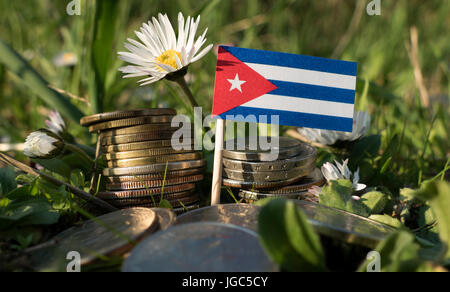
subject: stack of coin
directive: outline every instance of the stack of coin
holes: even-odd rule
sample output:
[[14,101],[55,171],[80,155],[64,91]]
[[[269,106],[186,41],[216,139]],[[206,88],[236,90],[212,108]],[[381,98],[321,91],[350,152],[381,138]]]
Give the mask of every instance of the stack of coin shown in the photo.
[[184,210],[198,207],[199,198],[195,191],[196,183],[204,179],[203,171],[206,164],[200,152],[193,150],[193,140],[183,142],[182,149],[174,149],[171,139],[174,133],[180,129],[171,126],[172,118],[176,115],[176,111],[172,109],[141,109],[143,110],[120,111],[109,113],[104,113],[86,117],[81,120],[81,125],[88,127],[91,133],[98,133],[100,138],[101,150],[106,161],[107,168],[103,170],[103,175],[106,181],[106,190],[98,193],[100,198],[119,208],[142,207],[157,207],[162,199],[167,200],[178,214]]
[[[294,139],[285,137],[279,137],[279,147],[268,150],[262,150],[260,146],[255,150],[251,150],[249,140],[243,144],[237,139],[233,141],[227,141],[226,145],[234,145],[234,150],[224,150],[223,154],[224,174],[224,185],[230,187],[240,189],[240,197],[249,203],[261,199],[271,197],[279,197],[311,200],[313,199],[307,190],[314,185],[320,186],[324,183],[324,179],[320,171],[315,166],[317,155],[317,150],[313,147]],[[273,152],[278,152],[278,157],[274,160]],[[264,138],[270,140],[270,138]]]

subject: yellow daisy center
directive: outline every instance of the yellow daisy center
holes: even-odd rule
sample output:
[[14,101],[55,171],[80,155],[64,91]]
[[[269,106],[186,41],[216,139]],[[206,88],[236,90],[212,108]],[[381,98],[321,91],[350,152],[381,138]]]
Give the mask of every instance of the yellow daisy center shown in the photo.
[[[168,50],[155,59],[158,61],[157,62],[173,67],[174,69],[178,69],[177,67],[176,56],[178,56],[180,61],[181,61],[181,54],[178,52],[174,50]],[[159,68],[160,70],[165,71],[160,66]]]

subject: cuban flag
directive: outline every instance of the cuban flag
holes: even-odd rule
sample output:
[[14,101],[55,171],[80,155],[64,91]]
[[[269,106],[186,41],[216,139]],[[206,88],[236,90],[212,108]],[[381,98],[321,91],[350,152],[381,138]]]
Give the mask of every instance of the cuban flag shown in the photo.
[[214,96],[213,115],[221,118],[242,121],[248,121],[246,117],[251,115],[256,116],[258,122],[273,123],[272,116],[278,116],[278,123],[281,125],[314,128],[339,131],[352,132],[353,122],[357,69],[357,63],[353,62],[290,54],[233,47],[219,46]]

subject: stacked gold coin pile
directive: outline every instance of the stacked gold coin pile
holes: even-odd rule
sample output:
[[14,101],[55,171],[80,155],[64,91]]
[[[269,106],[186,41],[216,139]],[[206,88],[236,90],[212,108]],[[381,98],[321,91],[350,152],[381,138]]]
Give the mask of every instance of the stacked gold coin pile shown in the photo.
[[172,109],[143,109],[99,114],[86,117],[81,120],[81,125],[89,127],[90,132],[99,134],[102,152],[106,161],[107,168],[102,171],[106,181],[106,191],[100,192],[98,196],[118,208],[141,207],[157,207],[162,199],[169,201],[176,212],[198,207],[198,197],[195,191],[195,183],[203,180],[203,173],[206,162],[202,159],[201,153],[193,150],[193,140],[183,141],[183,145],[176,145],[177,150],[173,147],[171,139],[175,131],[180,130],[171,126],[172,118],[176,115],[176,111]]
[[[224,185],[230,187],[240,189],[240,197],[248,202],[252,202],[261,199],[271,197],[279,197],[310,200],[314,200],[307,191],[311,187],[315,185],[321,186],[324,182],[324,179],[320,171],[315,166],[317,155],[316,149],[295,139],[283,137],[279,137],[279,147],[273,148],[269,150],[263,150],[259,147],[255,150],[251,150],[250,142],[240,143],[238,139],[232,142],[228,141],[226,145],[234,145],[234,150],[224,150],[223,154],[224,174]],[[270,142],[270,138],[263,138]],[[278,155],[273,156],[277,151]]]

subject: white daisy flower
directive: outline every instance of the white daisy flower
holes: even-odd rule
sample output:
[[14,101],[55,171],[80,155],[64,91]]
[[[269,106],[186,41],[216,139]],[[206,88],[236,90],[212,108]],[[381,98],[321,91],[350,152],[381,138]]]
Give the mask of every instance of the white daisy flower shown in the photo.
[[327,163],[323,165],[321,169],[322,173],[328,182],[341,179],[345,179],[352,180],[354,191],[361,191],[365,189],[367,185],[359,183],[360,178],[359,173],[359,169],[353,174],[348,167],[348,159],[341,164],[335,161],[336,166],[331,163]]
[[134,64],[118,69],[125,74],[123,78],[142,77],[146,77],[138,82],[142,86],[147,85],[158,81],[164,78],[175,79],[180,76],[175,75],[176,72],[180,72],[181,76],[185,75],[190,64],[197,61],[206,55],[210,51],[213,46],[212,44],[201,50],[206,41],[207,28],[204,32],[196,41],[195,38],[200,21],[200,16],[195,20],[189,16],[186,21],[182,13],[178,14],[178,39],[167,15],[158,14],[158,20],[154,17],[148,23],[144,23],[140,30],[135,32],[140,41],[129,39],[125,46],[130,52],[119,52],[119,58],[123,61]]
[[49,130],[50,130],[56,134],[61,135],[65,132],[66,128],[66,125],[59,112],[55,111],[51,111],[49,115],[48,116],[49,120],[46,120],[45,122]]
[[72,67],[76,65],[78,61],[78,59],[77,55],[71,52],[62,52],[55,56],[53,60],[53,64],[58,67]]
[[46,129],[42,129],[37,131],[30,134],[27,138],[25,143],[24,152],[25,155],[31,158],[39,158],[48,159],[53,158],[61,154],[64,148],[64,143],[62,139],[52,132]]
[[298,132],[307,139],[312,142],[319,143],[325,145],[334,145],[338,141],[354,141],[358,139],[367,134],[370,126],[371,119],[369,113],[363,111],[361,112],[356,112],[354,117],[353,124],[353,129],[352,133],[335,131],[305,128],[298,128]]

